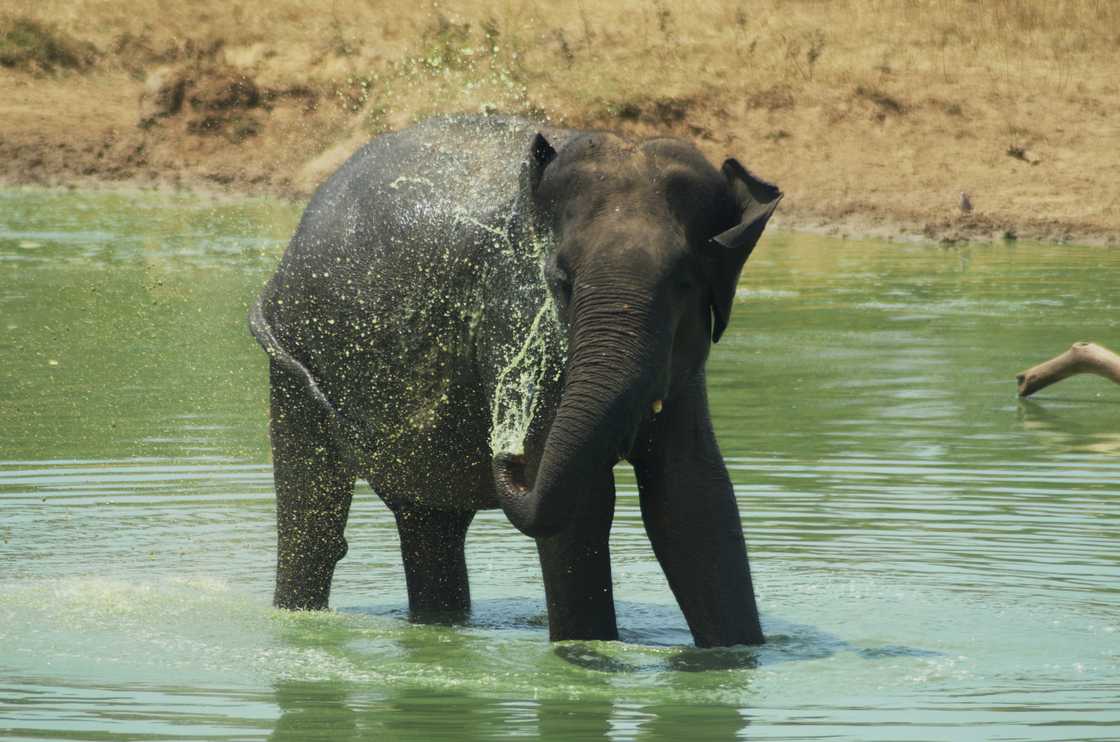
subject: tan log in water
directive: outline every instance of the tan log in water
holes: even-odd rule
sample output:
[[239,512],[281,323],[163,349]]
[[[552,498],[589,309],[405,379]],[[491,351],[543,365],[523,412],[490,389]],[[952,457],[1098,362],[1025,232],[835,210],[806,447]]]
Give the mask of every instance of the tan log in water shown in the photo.
[[1089,342],[1076,342],[1065,353],[1025,370],[1016,376],[1019,396],[1026,397],[1052,384],[1074,375],[1085,373],[1090,373],[1102,376],[1120,384],[1120,356],[1105,347]]

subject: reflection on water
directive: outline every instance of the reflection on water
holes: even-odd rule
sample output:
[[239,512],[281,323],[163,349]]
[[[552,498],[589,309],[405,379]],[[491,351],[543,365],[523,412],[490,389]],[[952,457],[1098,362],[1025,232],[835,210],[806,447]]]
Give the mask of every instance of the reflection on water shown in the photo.
[[344,740],[393,739],[416,740],[447,739],[488,739],[511,736],[516,737],[560,739],[686,739],[690,737],[732,739],[745,730],[748,722],[743,711],[732,706],[704,705],[643,704],[600,700],[529,699],[491,702],[453,691],[438,693],[404,690],[386,695],[357,688],[331,688],[305,683],[282,683],[276,685],[276,699],[282,715],[268,739],[275,740],[298,740],[319,739]]
[[1050,446],[1055,453],[1081,452],[1114,455],[1120,454],[1120,429],[1102,430],[1094,423],[1096,415],[1090,415],[1087,420],[1082,410],[1100,407],[1109,412],[1114,419],[1120,419],[1120,396],[1110,390],[1104,389],[1080,398],[1054,398],[1054,394],[1061,394],[1060,390],[1053,390],[1045,402],[1025,399],[1018,400],[1020,417],[1024,429],[1032,434],[1038,445]]
[[265,359],[245,332],[245,310],[274,266],[299,209],[269,202],[216,202],[191,197],[20,191],[0,193],[0,691],[0,738],[410,739],[551,736],[568,739],[927,738],[1113,739],[1120,735],[1120,399],[1114,386],[1096,377],[1072,378],[1026,402],[1015,399],[1014,373],[1086,337],[1106,343],[1120,335],[1115,251],[1024,245],[939,249],[770,234],[750,261],[730,331],[712,353],[710,384],[716,424],[743,512],[769,643],[756,649],[695,650],[642,531],[633,476],[622,466],[612,548],[622,643],[549,643],[535,549],[495,512],[480,513],[467,540],[475,607],[469,616],[439,625],[410,624],[393,518],[364,485],[357,493],[348,529],[351,550],[336,576],[332,614],[283,614],[269,608],[274,540],[271,475],[267,452]]

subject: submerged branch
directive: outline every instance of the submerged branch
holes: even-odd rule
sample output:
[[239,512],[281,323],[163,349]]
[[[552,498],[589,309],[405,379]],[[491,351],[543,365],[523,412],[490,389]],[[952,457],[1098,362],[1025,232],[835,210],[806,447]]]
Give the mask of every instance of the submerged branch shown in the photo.
[[1027,397],[1052,384],[1074,375],[1085,373],[1090,373],[1102,376],[1120,384],[1120,356],[1105,347],[1089,342],[1076,342],[1066,352],[1047,361],[1025,370],[1016,376],[1019,397]]

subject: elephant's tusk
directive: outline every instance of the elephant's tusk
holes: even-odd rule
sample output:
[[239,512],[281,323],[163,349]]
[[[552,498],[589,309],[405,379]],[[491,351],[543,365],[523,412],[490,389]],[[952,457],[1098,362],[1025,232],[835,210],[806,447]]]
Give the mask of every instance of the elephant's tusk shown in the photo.
[[652,404],[652,411],[654,415],[658,414],[662,411],[663,404],[662,400],[658,399],[660,400],[655,400]]

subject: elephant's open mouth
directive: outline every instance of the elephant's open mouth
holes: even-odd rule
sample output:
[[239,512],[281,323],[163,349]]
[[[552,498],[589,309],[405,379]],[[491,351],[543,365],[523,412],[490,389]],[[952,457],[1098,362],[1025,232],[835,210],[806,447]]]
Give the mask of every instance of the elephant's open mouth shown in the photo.
[[530,489],[530,485],[527,480],[526,461],[524,454],[501,453],[494,457],[494,472],[500,486],[504,487],[509,491],[519,494],[526,494]]

